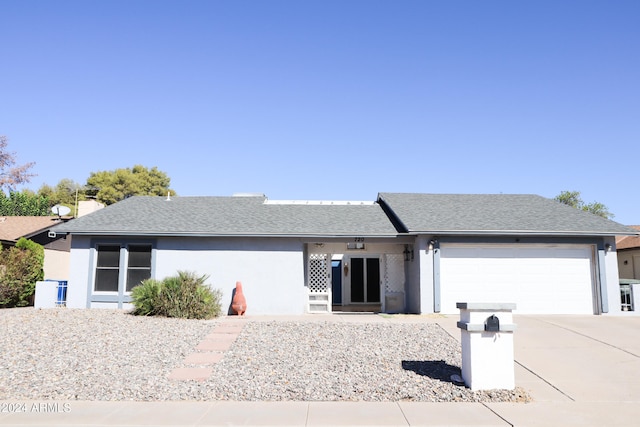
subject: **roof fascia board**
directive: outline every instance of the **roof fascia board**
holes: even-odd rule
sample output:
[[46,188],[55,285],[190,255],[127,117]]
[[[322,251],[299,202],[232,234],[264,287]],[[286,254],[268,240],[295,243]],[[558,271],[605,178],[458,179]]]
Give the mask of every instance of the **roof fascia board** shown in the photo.
[[505,244],[516,245],[539,244],[597,244],[604,245],[604,237],[600,236],[533,236],[528,236],[437,236],[437,240],[442,244],[454,243],[455,244]]
[[603,237],[621,235],[629,235],[629,234],[618,232],[596,232],[554,231],[521,231],[517,230],[501,231],[490,230],[484,231],[462,231],[440,230],[433,230],[431,231],[410,231],[408,234],[417,236],[422,235],[434,235],[469,236],[543,236],[592,236]]
[[270,237],[285,238],[306,238],[310,239],[327,238],[353,238],[360,237],[371,238],[392,239],[405,236],[401,234],[278,234],[224,233],[215,234],[211,233],[163,233],[133,232],[128,231],[126,232],[57,232],[57,234],[64,235],[68,234],[73,235],[113,237],[126,236],[153,237],[255,237],[266,238]]

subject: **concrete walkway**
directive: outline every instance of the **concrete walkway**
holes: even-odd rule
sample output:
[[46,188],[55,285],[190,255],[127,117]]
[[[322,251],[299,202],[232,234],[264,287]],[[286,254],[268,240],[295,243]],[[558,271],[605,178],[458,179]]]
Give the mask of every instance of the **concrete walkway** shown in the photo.
[[[151,425],[196,426],[420,426],[619,426],[640,425],[637,412],[640,399],[640,317],[576,316],[516,316],[517,330],[515,334],[516,385],[529,391],[535,401],[531,403],[499,403],[337,402],[115,402],[41,401],[37,402],[11,401],[0,402],[0,426],[42,425],[53,426],[146,426]],[[386,322],[436,322],[459,341],[460,333],[455,325],[458,317],[401,316],[395,317],[352,315],[334,315],[329,320],[353,322],[367,321]],[[291,321],[291,317],[248,317],[246,321],[279,319]],[[308,316],[294,318],[312,321],[328,320],[327,316]],[[238,320],[230,318],[222,321],[232,323]]]

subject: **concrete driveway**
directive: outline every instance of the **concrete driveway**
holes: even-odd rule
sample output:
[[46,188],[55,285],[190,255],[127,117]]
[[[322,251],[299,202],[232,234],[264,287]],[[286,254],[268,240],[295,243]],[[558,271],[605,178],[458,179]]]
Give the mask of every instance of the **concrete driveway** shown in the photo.
[[[524,426],[547,426],[551,425],[574,426],[619,426],[640,425],[637,412],[640,402],[640,317],[588,316],[513,316],[517,327],[514,338],[516,385],[527,390],[535,401],[528,404],[485,404],[492,410],[511,425]],[[438,322],[459,340],[459,333],[448,318]]]

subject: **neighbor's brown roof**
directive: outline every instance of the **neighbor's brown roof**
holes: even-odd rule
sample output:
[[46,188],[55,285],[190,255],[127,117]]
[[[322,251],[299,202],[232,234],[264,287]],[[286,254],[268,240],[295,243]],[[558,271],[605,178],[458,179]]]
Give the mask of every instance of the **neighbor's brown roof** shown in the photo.
[[60,223],[59,219],[54,216],[0,216],[0,240],[5,241],[16,241],[22,237],[34,235],[40,232]]
[[[618,250],[621,249],[640,248],[640,236],[619,236],[616,240],[616,247]],[[640,231],[640,225],[636,225],[634,226],[628,226],[634,229]]]

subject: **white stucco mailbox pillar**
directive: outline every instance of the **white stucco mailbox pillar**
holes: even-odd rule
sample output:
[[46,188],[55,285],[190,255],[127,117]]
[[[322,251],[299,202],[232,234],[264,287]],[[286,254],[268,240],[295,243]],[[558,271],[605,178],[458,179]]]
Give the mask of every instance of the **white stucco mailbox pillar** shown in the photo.
[[469,303],[463,302],[456,305],[460,311],[460,321],[456,324],[461,330],[462,358],[462,377],[466,385],[472,390],[505,389],[515,389],[514,366],[513,333],[517,325],[513,324],[512,312],[516,307],[515,303]]

